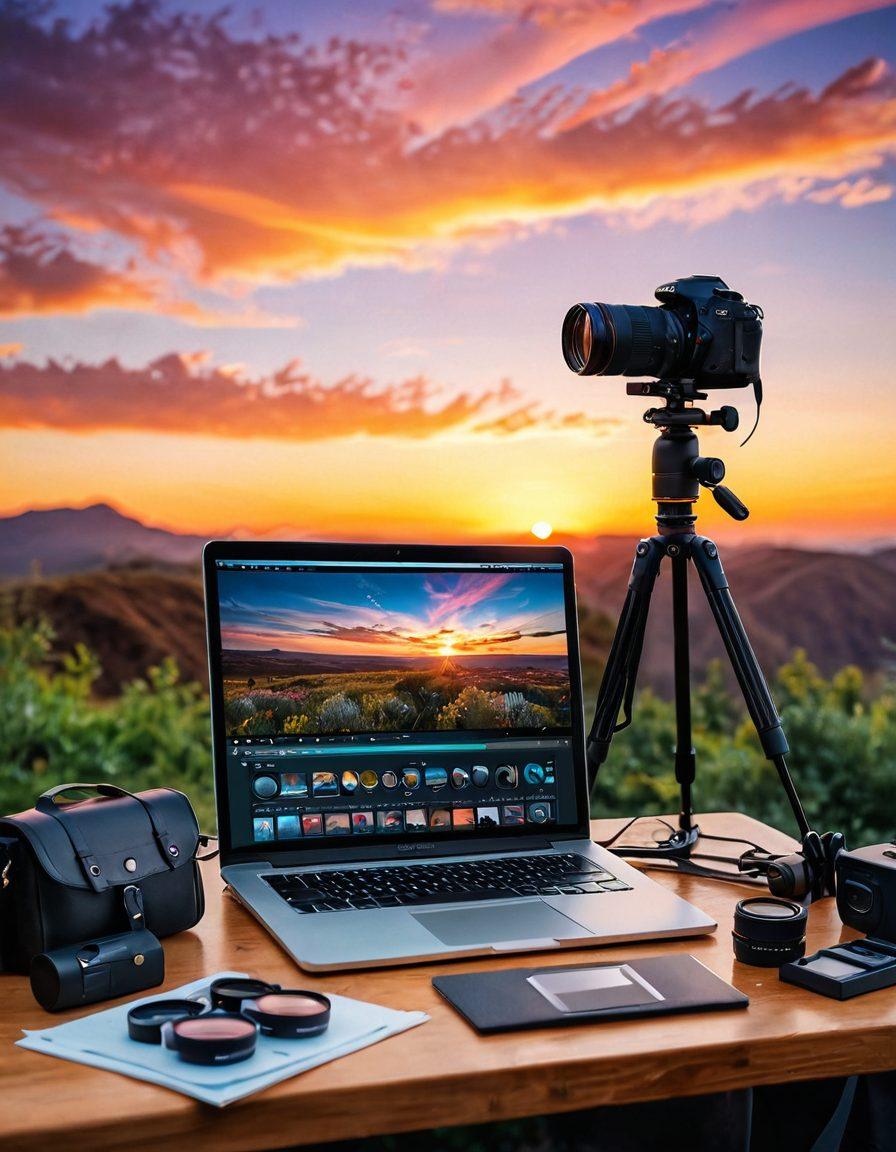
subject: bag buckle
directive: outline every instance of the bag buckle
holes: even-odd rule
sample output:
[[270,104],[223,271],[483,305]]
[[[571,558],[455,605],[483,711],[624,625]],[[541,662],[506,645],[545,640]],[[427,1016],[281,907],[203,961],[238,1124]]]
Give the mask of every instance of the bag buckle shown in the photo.
[[144,918],[144,904],[142,891],[137,885],[127,885],[123,891],[123,899],[130,927],[134,931],[144,926],[142,922]]

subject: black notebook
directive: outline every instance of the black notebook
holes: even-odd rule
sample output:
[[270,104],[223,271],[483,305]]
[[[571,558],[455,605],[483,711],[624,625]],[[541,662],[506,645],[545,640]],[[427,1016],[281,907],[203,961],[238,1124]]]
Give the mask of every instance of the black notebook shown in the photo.
[[506,969],[435,977],[431,983],[479,1033],[487,1033],[637,1017],[747,1007],[749,999],[688,954],[672,954],[642,958],[624,963],[616,962],[583,966]]

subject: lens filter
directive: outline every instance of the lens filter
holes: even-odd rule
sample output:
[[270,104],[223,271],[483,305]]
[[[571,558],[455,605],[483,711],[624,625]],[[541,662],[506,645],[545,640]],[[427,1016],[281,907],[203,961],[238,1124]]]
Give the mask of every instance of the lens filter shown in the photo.
[[212,1007],[236,1014],[241,1010],[242,1002],[247,998],[254,998],[267,993],[279,991],[281,986],[257,979],[234,977],[222,977],[212,982],[210,990]]
[[301,990],[282,990],[243,1001],[242,1010],[243,1015],[256,1022],[264,1034],[289,1039],[307,1038],[323,1033],[329,1025],[331,1006],[330,1000],[322,994]]
[[215,1010],[204,1015],[167,1022],[162,1027],[162,1039],[166,1048],[176,1051],[181,1059],[190,1063],[213,1066],[236,1063],[252,1056],[255,1051],[259,1029],[257,1024],[244,1016]]
[[196,1017],[206,1012],[208,1007],[207,1003],[195,1000],[177,999],[147,1001],[130,1009],[127,1016],[129,1038],[140,1042],[157,1044],[161,1043],[161,1032],[164,1024],[179,1019]]

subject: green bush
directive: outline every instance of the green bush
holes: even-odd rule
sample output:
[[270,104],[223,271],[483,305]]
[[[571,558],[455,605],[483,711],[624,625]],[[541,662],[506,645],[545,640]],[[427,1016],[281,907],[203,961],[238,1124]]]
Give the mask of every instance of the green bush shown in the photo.
[[[788,762],[811,822],[820,829],[842,829],[853,846],[889,839],[896,833],[896,687],[889,678],[866,678],[857,667],[847,667],[826,681],[801,650],[773,678],[772,687],[791,749]],[[693,799],[698,810],[740,810],[792,833],[795,824],[774,768],[765,758],[740,700],[727,691],[721,666],[713,664],[694,696],[694,735],[698,766]],[[635,701],[633,725],[615,736],[608,760],[600,772],[592,806],[594,815],[623,815],[677,810],[677,791],[672,770],[675,735],[674,709],[671,704],[643,690]]]
[[201,685],[181,681],[174,661],[168,660],[145,676],[124,686],[119,699],[103,704],[91,698],[91,687],[100,671],[96,659],[82,646],[55,666],[50,660],[51,630],[44,624],[0,627],[0,813],[30,808],[41,791],[62,782],[108,782],[132,789],[171,785],[190,796],[204,829],[215,830],[208,703]]

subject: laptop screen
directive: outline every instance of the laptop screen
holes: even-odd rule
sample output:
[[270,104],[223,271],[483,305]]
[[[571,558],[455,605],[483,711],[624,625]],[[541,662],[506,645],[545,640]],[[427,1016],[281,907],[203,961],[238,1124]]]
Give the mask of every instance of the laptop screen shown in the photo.
[[291,555],[216,557],[207,572],[212,673],[220,785],[223,767],[230,848],[270,852],[367,844],[541,835],[580,825],[582,800],[576,782],[573,724],[581,725],[575,640],[574,597],[561,560],[398,560],[399,555],[420,549],[393,549],[396,559],[358,561],[321,556],[292,558],[299,546],[287,546]]

